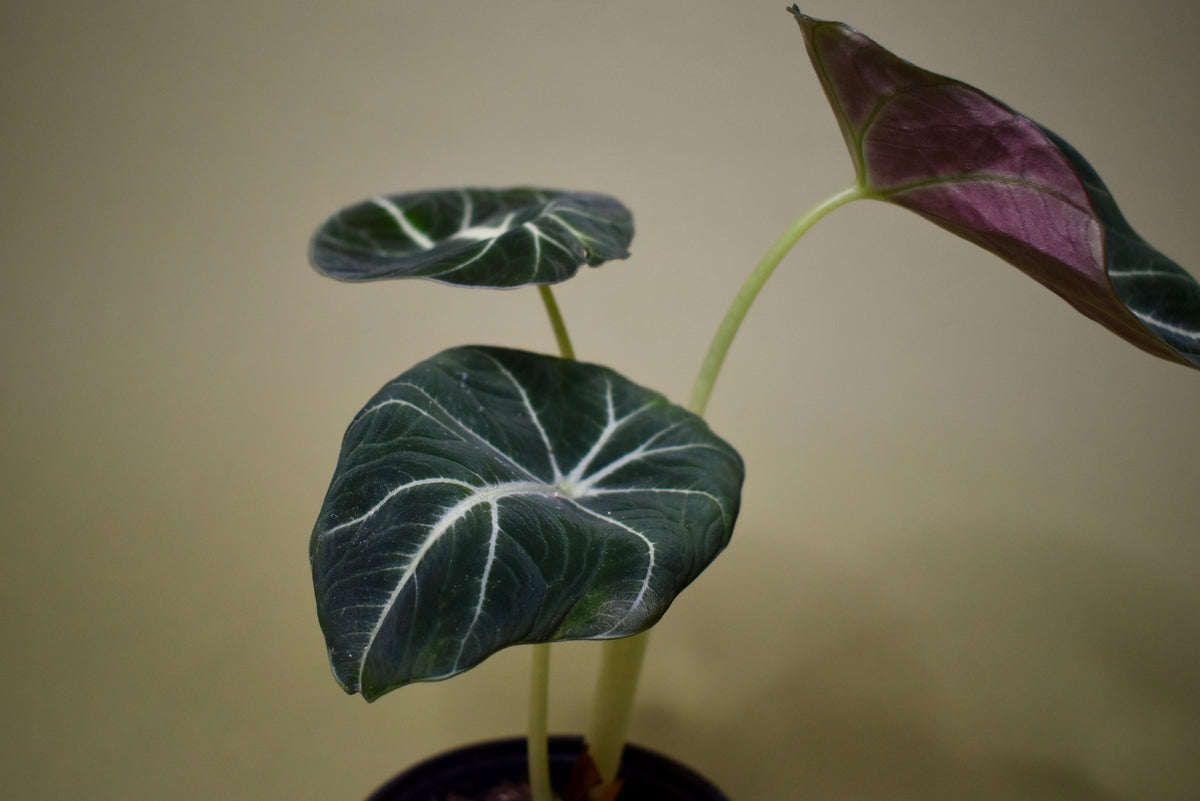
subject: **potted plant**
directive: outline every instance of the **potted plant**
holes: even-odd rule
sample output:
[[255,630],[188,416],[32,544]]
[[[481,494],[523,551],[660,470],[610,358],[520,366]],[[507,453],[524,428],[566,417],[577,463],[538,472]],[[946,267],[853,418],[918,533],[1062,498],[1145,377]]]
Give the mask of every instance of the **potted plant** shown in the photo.
[[[544,801],[558,792],[569,798],[723,798],[691,772],[639,749],[622,750],[648,630],[729,541],[738,513],[744,466],[736,451],[708,428],[702,417],[732,340],[754,299],[787,252],[820,218],[856,200],[876,200],[900,205],[1000,257],[1050,289],[1084,314],[1148,353],[1191,367],[1200,367],[1200,283],[1134,233],[1093,168],[1063,139],[981,91],[906,62],[843,23],[816,20],[791,7],[810,57],[846,141],[855,181],[799,217],[768,250],[732,302],[702,363],[686,408],[603,367],[577,360],[550,286],[589,266],[627,257],[633,231],[631,212],[610,196],[527,188],[463,188],[373,197],[334,214],[312,238],[311,261],[323,274],[349,281],[418,277],[465,287],[506,288],[537,286],[558,344],[557,356],[479,345],[446,350],[406,370],[376,393],[351,422],[309,545],[319,616],[335,676],[343,688],[371,700],[410,682],[450,678],[512,644],[533,644],[532,695],[528,737],[422,765],[375,798],[502,797],[527,778],[526,797]],[[566,639],[604,640],[591,726],[584,739],[549,738],[545,727],[549,642]],[[446,776],[471,760],[481,770],[502,769],[459,785]],[[688,795],[672,795],[651,776],[671,774]]]

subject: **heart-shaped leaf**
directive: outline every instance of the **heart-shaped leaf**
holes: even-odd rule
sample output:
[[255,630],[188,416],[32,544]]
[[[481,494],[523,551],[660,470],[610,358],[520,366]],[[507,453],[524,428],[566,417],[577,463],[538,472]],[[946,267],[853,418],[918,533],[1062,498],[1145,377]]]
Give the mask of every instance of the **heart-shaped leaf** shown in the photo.
[[740,457],[695,415],[606,368],[514,350],[470,347],[448,350],[412,368],[385,386],[352,421],[309,547],[319,614],[335,675],[342,686],[371,700],[407,682],[445,678],[470,668],[495,651],[511,644],[566,639],[616,638],[643,631],[658,620],[676,596],[727,545],[738,510],[743,471]]
[[811,59],[839,123],[856,170],[859,185],[875,197],[909,209],[1006,260],[1060,295],[1078,310],[1149,353],[1200,368],[1200,283],[1138,236],[1122,216],[1103,182],[1081,155],[1059,137],[974,87],[923,69],[901,59],[848,25],[810,18],[792,6]]
[[554,284],[572,277],[582,265],[597,266],[609,260],[626,258],[633,233],[632,215],[619,201],[605,195],[520,188],[512,189],[457,189],[375,197],[340,211],[319,228],[311,242],[310,259],[320,273],[345,281],[417,277],[463,286],[499,288]]

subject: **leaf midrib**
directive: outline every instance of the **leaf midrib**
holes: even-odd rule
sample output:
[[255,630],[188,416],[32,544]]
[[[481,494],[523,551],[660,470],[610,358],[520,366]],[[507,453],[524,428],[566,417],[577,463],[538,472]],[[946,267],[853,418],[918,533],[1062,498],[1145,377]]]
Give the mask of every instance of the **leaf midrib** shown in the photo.
[[[415,574],[428,553],[441,537],[472,510],[482,504],[496,505],[504,498],[520,495],[554,496],[555,489],[540,482],[519,481],[476,487],[472,493],[447,510],[433,525],[417,549],[410,557],[388,599],[381,605],[374,625],[368,635],[359,661],[358,682],[361,688],[367,660],[385,621],[391,613],[396,601]],[[388,501],[401,492],[403,488],[399,488],[388,494]],[[491,537],[493,543],[498,533],[498,528],[494,528]],[[446,483],[463,484],[456,481],[446,479]],[[383,505],[381,501],[372,513]]]
[[[567,503],[579,512],[630,534],[644,543],[647,554],[646,571],[639,583],[639,589],[625,616],[613,623],[608,632],[615,631],[629,614],[641,606],[657,563],[655,542],[648,535],[624,522],[605,515],[580,501],[592,496],[642,492],[664,492],[703,496],[714,502],[725,517],[726,512],[722,504],[710,493],[673,487],[628,487],[597,490],[588,489],[582,495],[568,496],[557,487],[538,481],[514,481],[473,488],[473,492],[445,512],[432,526],[429,532],[409,559],[387,600],[377,607],[379,611],[374,625],[368,634],[358,665],[358,683],[361,688],[368,657],[386,620],[400,595],[415,575],[425,557],[437,542],[460,520],[482,504],[492,508],[493,526],[488,542],[488,560],[480,579],[480,589],[474,617],[466,632],[460,639],[460,654],[481,612],[486,595],[488,579],[495,555],[495,545],[501,531],[498,519],[500,502],[508,498],[523,496],[534,496],[553,499]],[[394,490],[368,513],[352,523],[363,523],[388,501],[402,492],[415,486],[440,482],[467,487],[466,483],[451,479],[430,479],[410,483]]]

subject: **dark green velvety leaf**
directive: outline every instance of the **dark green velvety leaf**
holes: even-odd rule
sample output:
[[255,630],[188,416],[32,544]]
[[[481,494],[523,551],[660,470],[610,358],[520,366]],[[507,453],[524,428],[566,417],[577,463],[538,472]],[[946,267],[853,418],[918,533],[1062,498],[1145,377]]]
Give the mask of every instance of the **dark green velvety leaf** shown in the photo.
[[861,33],[841,23],[815,20],[792,7],[811,59],[841,127],[861,186],[873,197],[905,207],[997,255],[1051,289],[1084,314],[1149,353],[1194,367],[1200,367],[1200,283],[1138,236],[1122,216],[1103,182],[1082,156],[1058,136],[970,85],[921,69],[886,50]]
[[626,258],[633,233],[632,215],[619,201],[604,195],[521,188],[500,190],[465,188],[376,197],[340,211],[317,230],[310,247],[310,259],[319,272],[341,280],[352,281],[417,277],[463,286],[499,288],[554,284],[572,277],[582,265],[597,266],[609,260]]
[[516,643],[623,637],[647,629],[661,617],[676,595],[710,563],[729,540],[738,510],[743,471],[740,457],[695,415],[606,368],[513,350],[467,347],[445,351],[402,374],[372,398],[347,429],[337,467],[311,538],[310,551],[319,616],[335,675],[342,686],[371,700],[408,682],[446,678],[470,668],[497,650]]

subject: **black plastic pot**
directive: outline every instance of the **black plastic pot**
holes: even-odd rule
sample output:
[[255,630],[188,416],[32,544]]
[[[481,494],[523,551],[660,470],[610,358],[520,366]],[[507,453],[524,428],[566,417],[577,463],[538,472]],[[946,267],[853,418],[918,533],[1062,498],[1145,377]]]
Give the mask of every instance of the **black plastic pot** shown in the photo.
[[[430,758],[404,771],[371,795],[367,801],[444,801],[448,797],[478,799],[494,788],[527,782],[526,745],[522,737],[469,745]],[[628,745],[624,749],[620,774],[624,782],[618,801],[730,801],[727,797],[700,775],[672,759],[634,745]],[[550,737],[550,765],[552,782],[556,790],[564,785],[582,748],[582,738],[571,736]]]

